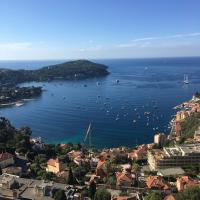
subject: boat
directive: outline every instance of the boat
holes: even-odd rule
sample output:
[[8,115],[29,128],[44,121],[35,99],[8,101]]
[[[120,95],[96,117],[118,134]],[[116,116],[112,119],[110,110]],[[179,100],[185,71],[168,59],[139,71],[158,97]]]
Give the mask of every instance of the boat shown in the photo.
[[21,102],[17,102],[16,104],[15,102],[15,106],[19,107],[25,104]]
[[184,84],[189,84],[188,75],[184,75],[184,82],[183,80]]
[[133,120],[133,123],[136,123],[136,120]]
[[86,133],[85,135],[84,142],[85,145],[88,138],[89,147],[91,147],[92,146],[91,141],[91,130],[92,132],[91,127],[91,122],[90,122]]

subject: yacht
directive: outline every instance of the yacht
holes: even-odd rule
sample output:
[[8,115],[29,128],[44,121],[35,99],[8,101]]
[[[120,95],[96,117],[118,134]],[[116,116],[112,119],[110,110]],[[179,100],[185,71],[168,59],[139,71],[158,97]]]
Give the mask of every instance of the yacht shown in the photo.
[[184,84],[189,84],[188,75],[184,75],[184,82],[183,80]]

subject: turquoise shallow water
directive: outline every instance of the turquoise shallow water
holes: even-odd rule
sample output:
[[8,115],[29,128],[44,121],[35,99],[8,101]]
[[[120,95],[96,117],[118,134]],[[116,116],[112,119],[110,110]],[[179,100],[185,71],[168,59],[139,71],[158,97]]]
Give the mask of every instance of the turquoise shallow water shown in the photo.
[[[82,81],[58,81],[47,83],[29,83],[23,85],[41,85],[46,91],[43,92],[42,96],[26,103],[24,106],[6,108],[0,110],[0,115],[8,118],[17,127],[26,125],[32,128],[34,136],[42,136],[46,142],[56,143],[59,142],[82,142],[87,128],[90,122],[92,123],[92,144],[97,147],[112,147],[122,145],[133,146],[137,143],[151,142],[153,139],[153,134],[158,131],[162,131],[168,133],[168,123],[174,113],[172,108],[184,101],[191,98],[192,94],[200,89],[200,58],[179,58],[163,59],[122,59],[96,60],[96,62],[105,64],[109,67],[110,75],[106,77],[98,79],[90,79]],[[17,69],[22,68],[30,69],[41,67],[50,64],[54,64],[63,61],[0,61],[0,67]],[[190,83],[188,86],[182,83],[184,74],[188,74]],[[143,112],[151,112],[150,117],[145,116]],[[119,80],[118,85],[115,80]],[[85,83],[88,87],[83,87]]]

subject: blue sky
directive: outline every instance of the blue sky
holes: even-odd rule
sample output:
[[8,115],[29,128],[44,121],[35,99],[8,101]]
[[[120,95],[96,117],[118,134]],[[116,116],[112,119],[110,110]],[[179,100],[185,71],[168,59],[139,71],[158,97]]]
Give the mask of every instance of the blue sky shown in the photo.
[[155,57],[200,56],[200,0],[168,0],[166,1],[156,0],[56,0],[0,0],[0,60],[43,59],[73,59],[82,58],[86,59],[93,58],[124,58]]

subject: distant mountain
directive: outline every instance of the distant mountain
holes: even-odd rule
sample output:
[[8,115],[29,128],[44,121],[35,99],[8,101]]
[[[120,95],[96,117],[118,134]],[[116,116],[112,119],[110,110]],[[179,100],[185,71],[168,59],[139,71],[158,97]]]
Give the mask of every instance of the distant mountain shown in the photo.
[[66,80],[83,79],[99,77],[108,75],[109,74],[107,66],[89,61],[87,60],[77,60],[75,61],[65,62],[65,63],[47,66],[37,70],[18,70],[4,69],[0,69],[0,84],[2,85],[13,84],[13,85],[24,82],[37,81],[43,81],[60,80],[58,79]]

